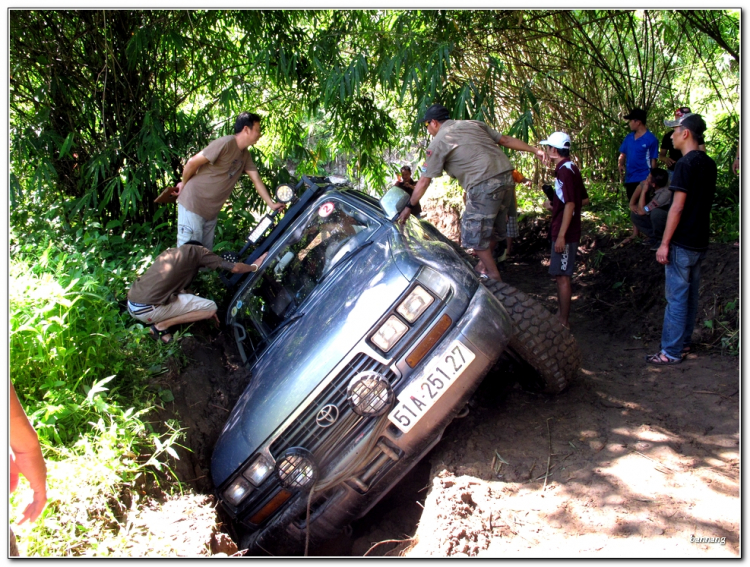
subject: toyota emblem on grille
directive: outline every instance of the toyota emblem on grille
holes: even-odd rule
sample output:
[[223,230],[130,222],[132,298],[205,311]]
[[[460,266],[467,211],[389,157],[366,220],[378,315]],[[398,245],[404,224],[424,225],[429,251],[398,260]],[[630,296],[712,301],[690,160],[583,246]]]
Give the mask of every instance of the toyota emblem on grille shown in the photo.
[[337,421],[339,415],[339,411],[336,405],[332,404],[328,404],[319,410],[316,416],[316,424],[321,427],[324,428],[330,427],[332,425]]

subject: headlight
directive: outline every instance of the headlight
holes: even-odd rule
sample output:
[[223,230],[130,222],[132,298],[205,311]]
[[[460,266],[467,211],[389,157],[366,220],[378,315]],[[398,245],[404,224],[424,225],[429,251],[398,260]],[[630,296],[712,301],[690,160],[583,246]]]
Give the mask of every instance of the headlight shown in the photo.
[[393,314],[386,321],[371,338],[373,343],[384,352],[388,352],[408,330],[408,327]]
[[409,295],[398,307],[397,312],[405,318],[410,323],[414,323],[431,304],[434,300],[433,296],[428,293],[425,289],[420,286],[416,286],[414,290]]
[[358,373],[350,382],[348,388],[348,399],[353,409],[357,414],[365,416],[378,416],[383,414],[391,404],[393,397],[393,393],[386,378],[379,374],[369,371]]
[[248,481],[241,476],[239,476],[224,492],[224,497],[231,505],[236,506],[252,491],[252,487]]
[[445,300],[451,288],[450,280],[449,280],[437,271],[429,267],[425,266],[420,272],[416,279],[441,299]]
[[295,192],[294,187],[288,184],[282,184],[277,187],[276,192],[276,197],[279,202],[287,203],[293,199]]
[[287,451],[281,459],[277,462],[276,469],[277,474],[283,486],[290,489],[306,489],[311,487],[315,480],[316,474],[315,467],[310,453],[304,449],[296,448],[292,448]]
[[259,486],[272,470],[273,466],[264,455],[258,455],[254,462],[243,471],[242,475],[254,485]]

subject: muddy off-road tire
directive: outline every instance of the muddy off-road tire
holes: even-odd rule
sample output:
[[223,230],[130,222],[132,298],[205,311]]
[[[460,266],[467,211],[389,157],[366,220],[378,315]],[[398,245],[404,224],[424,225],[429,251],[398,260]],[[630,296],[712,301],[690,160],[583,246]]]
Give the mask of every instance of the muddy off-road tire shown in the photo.
[[557,318],[534,299],[506,283],[490,281],[486,286],[501,302],[512,319],[513,327],[513,334],[509,343],[509,349],[534,369],[536,376],[524,379],[521,385],[547,393],[554,394],[561,392],[566,388],[574,377],[580,365],[581,359],[580,351],[572,334],[560,324]]
[[[534,299],[506,283],[490,281],[485,285],[501,302],[510,316],[513,324],[513,335],[509,343],[510,357],[529,366],[532,372],[523,372],[520,381],[523,386],[533,390],[553,394],[562,392],[574,377],[581,363],[580,351],[572,334],[560,324],[557,318]],[[421,221],[423,228],[430,234],[452,246],[461,258],[473,268],[479,261],[454,242],[448,239],[427,221]]]

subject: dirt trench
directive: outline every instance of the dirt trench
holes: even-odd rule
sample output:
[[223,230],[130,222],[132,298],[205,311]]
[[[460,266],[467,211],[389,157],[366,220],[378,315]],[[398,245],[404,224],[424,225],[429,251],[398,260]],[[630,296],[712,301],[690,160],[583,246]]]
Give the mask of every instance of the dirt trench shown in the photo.
[[[681,365],[663,368],[645,365],[643,355],[658,350],[664,304],[663,268],[653,260],[654,253],[638,244],[618,249],[611,237],[586,226],[573,287],[572,328],[584,356],[578,379],[563,394],[552,397],[503,386],[497,375],[488,375],[470,405],[470,415],[449,425],[442,441],[365,517],[355,522],[350,533],[311,550],[311,555],[342,556],[374,555],[516,557],[737,557],[739,553],[739,358],[728,353],[739,322],[739,255],[731,245],[712,245],[703,267],[699,320],[694,337],[698,349]],[[150,418],[156,424],[175,417],[186,431],[185,448],[177,448],[181,460],[172,462],[174,473],[193,493],[154,504],[153,525],[176,525],[186,509],[205,511],[201,538],[194,525],[182,551],[177,544],[168,555],[241,554],[228,536],[232,531],[215,511],[209,470],[211,451],[231,408],[250,380],[226,334],[205,323],[195,324],[180,344],[189,363],[154,380],[154,388],[169,389],[175,398]],[[504,279],[556,312],[556,284],[547,274],[548,243],[544,219],[525,218],[513,253],[501,268]],[[714,544],[697,538],[718,538]]]

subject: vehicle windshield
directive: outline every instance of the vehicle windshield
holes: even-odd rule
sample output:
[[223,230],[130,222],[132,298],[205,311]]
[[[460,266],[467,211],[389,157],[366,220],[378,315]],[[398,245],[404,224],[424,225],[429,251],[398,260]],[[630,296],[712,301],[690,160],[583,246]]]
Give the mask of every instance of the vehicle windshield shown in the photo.
[[242,339],[246,333],[251,339],[251,348],[257,349],[261,343],[267,342],[274,332],[295,316],[301,306],[318,284],[338,262],[364,244],[379,225],[376,221],[346,203],[330,197],[319,204],[291,230],[288,238],[273,256],[264,263],[263,270],[232,308],[232,324],[243,328]]

